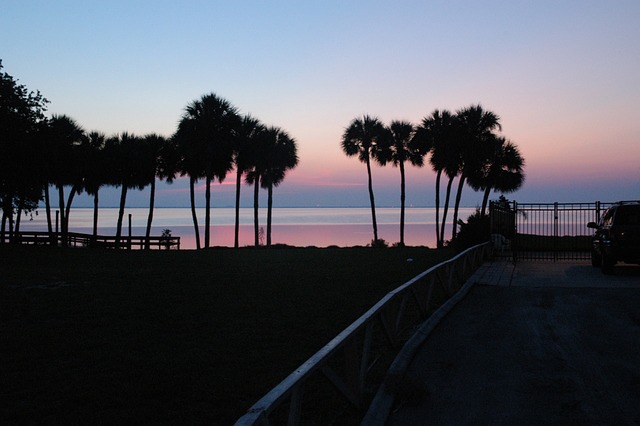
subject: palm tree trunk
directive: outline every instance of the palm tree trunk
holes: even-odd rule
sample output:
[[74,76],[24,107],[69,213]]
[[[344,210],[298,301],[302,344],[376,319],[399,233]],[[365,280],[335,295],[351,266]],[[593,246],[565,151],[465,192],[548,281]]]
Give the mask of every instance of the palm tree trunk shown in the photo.
[[196,247],[198,250],[201,249],[199,229],[195,205],[195,179],[192,177],[190,177],[190,202],[191,206],[192,218],[194,225],[194,230],[196,243]]
[[435,186],[435,205],[436,213],[435,211],[436,217],[435,221],[436,233],[436,244],[437,248],[442,248],[441,240],[440,235],[439,219],[440,189],[440,184],[442,169],[437,172]]
[[9,241],[12,243],[16,241],[16,238],[14,226],[13,209],[12,210],[11,208],[9,216],[8,214],[9,228]]
[[260,242],[259,241],[259,220],[258,216],[259,212],[259,178],[256,178],[254,182],[254,228],[255,246],[258,247]]
[[94,242],[97,237],[98,219],[99,211],[98,207],[99,203],[99,199],[98,190],[97,188],[94,195],[93,206],[94,209],[93,214],[93,226],[92,235]]
[[69,194],[67,202],[65,209],[65,223],[66,221],[65,227],[68,233],[68,228],[70,211],[71,205],[76,193],[78,192],[78,188],[77,185],[73,185]]
[[268,248],[269,247],[271,246],[271,241],[272,219],[272,215],[273,193],[273,186],[271,183],[268,188],[268,199],[267,222],[267,240],[266,244]]
[[456,197],[454,208],[453,223],[452,236],[452,240],[456,239],[458,224],[458,215],[462,192],[466,178],[465,174],[462,174],[459,181]]
[[[2,218],[1,237],[0,242],[3,243],[5,242],[5,237],[7,242],[11,243],[13,238],[12,231],[12,223],[13,211],[12,196],[8,196],[3,200],[2,211]],[[7,235],[7,221],[9,222],[9,226],[8,237]]]
[[118,217],[116,235],[116,241],[115,239],[116,248],[119,248],[122,228],[122,224],[124,215],[124,211],[126,202],[126,198],[128,189],[127,185],[123,183],[122,185]]
[[0,230],[0,244],[4,244],[5,242],[6,226],[7,218],[7,214],[4,208],[3,207],[2,214],[2,222]]
[[47,226],[48,232],[51,236],[52,232],[52,228],[51,211],[50,201],[49,186],[47,183],[44,188],[45,208],[47,222]]
[[[13,238],[12,231],[13,203],[13,198],[12,194],[4,198],[2,205],[2,225],[1,230],[2,236],[0,240],[1,244],[5,242],[5,237],[7,242],[11,243]],[[7,234],[7,222],[9,222],[9,226],[8,235]]]
[[55,245],[54,237],[53,233],[51,213],[50,197],[49,190],[49,185],[48,183],[44,185],[45,208],[46,215],[47,221],[47,227],[49,236],[50,244]]
[[241,169],[238,165],[238,169],[236,179],[236,184],[235,207],[235,219],[234,242],[234,248],[239,248],[239,223],[240,203],[241,181],[242,173]]
[[59,202],[60,220],[60,233],[61,245],[66,248],[67,244],[67,233],[65,227],[65,223],[66,223],[65,219],[64,196],[64,191],[63,186],[61,183],[58,187]]
[[150,250],[150,237],[151,227],[153,219],[155,199],[155,192],[156,182],[155,176],[151,182],[149,210],[147,223],[145,237],[146,240],[145,245],[145,249]]
[[445,198],[445,202],[443,208],[443,215],[441,225],[440,238],[439,247],[444,247],[444,234],[448,209],[450,198],[450,194],[453,181],[454,177],[449,177]]
[[487,215],[486,214],[486,208],[488,203],[488,199],[490,195],[491,189],[492,189],[490,185],[488,185],[484,192],[482,207],[481,214],[483,216]]
[[20,200],[19,205],[17,211],[15,226],[14,232],[16,236],[16,240],[19,236],[21,219],[23,210],[23,204],[24,204],[22,200]]
[[211,179],[208,175],[206,178],[205,201],[205,234],[204,247],[207,248],[210,246],[210,209],[211,189],[210,191],[211,183]]
[[404,239],[405,217],[405,178],[404,161],[399,161],[399,167],[401,175],[401,204],[400,227],[400,245],[404,247]]
[[369,158],[368,157],[366,163],[368,175],[368,187],[369,191],[370,203],[372,215],[372,221],[374,236],[374,243],[378,241],[378,234],[376,217],[374,196],[372,184],[372,178],[371,167]]

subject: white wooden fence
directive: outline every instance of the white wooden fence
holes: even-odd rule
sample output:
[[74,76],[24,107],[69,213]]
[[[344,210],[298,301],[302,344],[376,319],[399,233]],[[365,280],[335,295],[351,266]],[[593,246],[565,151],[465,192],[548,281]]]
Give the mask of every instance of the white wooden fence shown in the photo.
[[[418,324],[423,321],[448,298],[452,296],[490,255],[492,246],[487,242],[468,249],[454,257],[427,270],[389,293],[370,309],[258,401],[236,422],[236,426],[280,424],[299,425],[305,410],[314,405],[314,397],[304,398],[304,394],[316,394],[308,389],[317,382],[309,379],[322,373],[334,386],[335,392],[357,408],[364,409],[370,401],[371,387],[376,387],[381,383],[370,383],[370,367],[382,358],[379,352],[392,350],[394,356]],[[376,344],[382,340],[387,341],[386,345]],[[277,420],[273,418],[278,410]]]

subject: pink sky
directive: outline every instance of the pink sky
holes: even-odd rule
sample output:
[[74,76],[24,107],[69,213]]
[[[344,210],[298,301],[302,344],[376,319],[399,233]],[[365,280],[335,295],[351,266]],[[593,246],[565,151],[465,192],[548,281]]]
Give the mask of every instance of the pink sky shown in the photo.
[[[507,196],[523,201],[590,201],[640,198],[640,43],[640,3],[634,0],[566,2],[546,0],[533,2],[473,1],[445,2],[329,1],[316,4],[289,0],[270,2],[127,2],[91,3],[71,0],[50,3],[12,2],[4,5],[0,20],[0,38],[12,41],[2,48],[4,70],[32,89],[38,89],[51,101],[49,112],[70,115],[88,130],[172,134],[186,104],[210,91],[227,98],[243,112],[287,130],[299,143],[300,165],[276,191],[276,205],[368,205],[365,167],[354,158],[346,158],[339,148],[343,130],[353,118],[366,114],[378,116],[385,124],[396,118],[417,123],[436,108],[454,110],[478,103],[502,117],[503,135],[515,142],[526,159],[527,182],[519,192]],[[429,170],[408,169],[408,204],[432,205],[434,174]],[[372,170],[376,194],[381,205],[398,205],[399,176],[394,168]],[[159,201],[173,205],[189,205],[179,181],[172,187],[160,187]],[[462,203],[474,207],[481,197],[467,188]],[[229,186],[216,187],[217,201],[226,206]],[[131,203],[143,204],[144,196],[131,195]]]

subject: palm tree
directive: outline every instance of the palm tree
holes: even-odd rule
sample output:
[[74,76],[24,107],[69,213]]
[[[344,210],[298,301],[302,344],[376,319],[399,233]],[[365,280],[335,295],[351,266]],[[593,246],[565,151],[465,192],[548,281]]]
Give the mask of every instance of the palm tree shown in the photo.
[[426,144],[417,144],[414,140],[414,127],[410,122],[394,120],[387,129],[388,137],[388,141],[378,155],[378,161],[382,164],[389,162],[400,169],[401,183],[401,198],[400,231],[400,245],[404,247],[405,207],[405,161],[417,167],[422,167],[424,163],[424,156],[428,150]]
[[254,244],[257,248],[260,244],[259,219],[259,190],[262,185],[263,180],[268,168],[268,162],[267,160],[269,153],[271,141],[272,141],[266,128],[259,133],[252,144],[251,151],[251,160],[250,168],[247,170],[245,180],[248,185],[253,185],[254,235]]
[[150,235],[154,212],[155,202],[156,182],[156,178],[172,183],[177,173],[177,152],[173,143],[162,136],[155,134],[149,134],[144,137],[143,142],[145,151],[144,155],[145,165],[145,172],[150,186],[149,209],[145,237],[146,241],[145,248],[150,250]]
[[292,138],[283,130],[277,127],[269,127],[264,133],[267,140],[268,148],[267,155],[264,169],[261,180],[261,184],[263,188],[267,189],[268,194],[267,215],[267,246],[271,246],[272,215],[273,197],[273,188],[276,187],[283,181],[287,171],[296,167],[299,161],[297,151],[296,141]]
[[47,120],[44,120],[38,123],[36,133],[36,144],[37,148],[33,150],[38,153],[37,158],[37,164],[40,170],[39,172],[45,204],[45,211],[47,223],[47,228],[51,245],[57,244],[53,232],[51,212],[51,205],[49,189],[51,182],[52,173],[51,168],[51,155],[50,157],[51,146],[50,142],[51,136],[51,129]]
[[371,159],[376,158],[378,149],[378,142],[384,134],[384,126],[378,118],[372,117],[366,115],[361,118],[354,119],[344,131],[341,143],[342,149],[347,156],[357,156],[360,161],[366,164],[368,177],[368,185],[374,237],[374,243],[378,241],[378,234],[375,207],[375,203],[372,183],[371,164]]
[[[53,115],[49,122],[49,134],[51,138],[51,148],[50,152],[51,156],[52,181],[58,190],[62,244],[67,246],[68,220],[69,209],[76,191],[80,190],[82,183],[82,178],[79,172],[79,167],[81,163],[81,159],[77,157],[77,149],[82,143],[84,136],[84,130],[72,119],[65,115]],[[71,185],[71,188],[65,208],[64,189],[65,185]]]
[[129,189],[142,189],[147,185],[148,181],[140,165],[144,163],[144,151],[141,138],[124,131],[121,135],[112,137],[107,140],[105,149],[108,160],[110,164],[111,183],[121,187],[121,191],[116,233],[116,247],[120,244],[120,240],[122,233],[122,226],[127,194]]
[[[435,191],[436,227],[436,243],[438,248],[442,248],[444,244],[444,231],[449,202],[452,183],[459,170],[459,156],[457,150],[459,132],[456,118],[449,110],[435,110],[424,119],[416,132],[415,139],[431,150],[430,162],[432,169],[436,172]],[[441,178],[443,171],[448,178],[442,221],[440,223],[440,186]]]
[[463,187],[468,176],[473,173],[482,168],[491,154],[493,147],[493,131],[496,129],[501,130],[500,119],[494,112],[484,110],[482,106],[478,104],[459,110],[456,114],[461,125],[462,135],[460,150],[461,159],[460,176],[456,197],[453,220],[452,239],[456,237],[457,231],[458,211]]
[[256,161],[251,169],[247,171],[245,179],[246,183],[253,186],[254,194],[253,193],[254,225],[254,244],[257,248],[260,244],[259,225],[259,193],[261,177],[262,173],[261,169],[262,164],[260,162]]
[[235,218],[234,247],[239,248],[239,231],[240,195],[242,183],[242,176],[251,169],[255,161],[255,147],[256,141],[265,130],[265,126],[258,120],[249,115],[245,115],[240,122],[236,134],[234,149],[234,162],[236,170]]
[[93,131],[88,133],[85,142],[85,159],[84,188],[89,195],[93,195],[93,228],[92,233],[94,240],[97,234],[99,207],[99,190],[106,182],[106,178],[105,155],[104,150],[106,142],[106,137],[104,133]]
[[175,134],[172,138],[175,142],[179,158],[178,169],[181,176],[189,175],[190,204],[196,244],[196,249],[200,249],[201,245],[199,228],[195,204],[195,185],[202,174],[203,167],[202,162],[202,158],[198,153],[195,138],[189,134],[192,132],[193,122],[182,119]]
[[[191,189],[193,195],[193,180],[202,177],[206,179],[205,198],[205,236],[204,247],[210,247],[210,221],[211,183],[217,178],[221,183],[232,168],[233,160],[233,134],[239,120],[238,110],[226,100],[214,94],[208,94],[188,105],[178,128],[177,136],[185,148],[182,155],[189,156],[184,160],[190,169],[185,171],[190,175],[192,184]],[[198,225],[194,214],[194,227]],[[192,212],[196,211],[192,200]]]
[[468,183],[475,191],[484,190],[481,212],[482,217],[486,214],[486,209],[488,200],[491,190],[495,190],[502,193],[507,193],[512,192],[520,188],[524,182],[525,177],[524,172],[524,159],[520,153],[516,145],[502,137],[498,137],[493,135],[493,146],[494,148],[488,161],[484,166],[468,176]]

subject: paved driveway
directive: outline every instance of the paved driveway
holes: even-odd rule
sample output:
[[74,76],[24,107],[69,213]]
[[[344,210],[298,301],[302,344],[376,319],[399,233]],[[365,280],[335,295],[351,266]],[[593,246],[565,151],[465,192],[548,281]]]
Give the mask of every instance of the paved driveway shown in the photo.
[[606,276],[586,263],[557,263],[523,262],[514,267],[507,263],[488,264],[473,278],[477,283],[463,300],[453,308],[426,339],[413,359],[395,394],[394,403],[387,421],[387,425],[547,425],[586,424],[611,425],[640,424],[640,266],[618,266],[613,276]]

